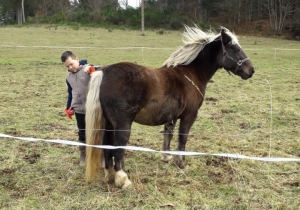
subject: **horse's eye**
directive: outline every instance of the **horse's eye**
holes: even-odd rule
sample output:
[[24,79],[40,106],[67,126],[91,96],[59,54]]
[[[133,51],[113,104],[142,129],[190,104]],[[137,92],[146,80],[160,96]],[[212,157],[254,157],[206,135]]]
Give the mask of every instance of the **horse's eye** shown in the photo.
[[239,53],[241,51],[240,48],[235,48],[234,51],[235,53]]

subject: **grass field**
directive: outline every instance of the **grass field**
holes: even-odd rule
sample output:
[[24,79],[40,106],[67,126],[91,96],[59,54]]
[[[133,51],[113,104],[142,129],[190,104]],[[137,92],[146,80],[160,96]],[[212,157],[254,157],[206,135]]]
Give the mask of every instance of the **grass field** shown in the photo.
[[[85,168],[79,165],[79,152],[77,147],[59,144],[40,142],[30,142],[0,137],[0,209],[166,209],[299,209],[300,201],[300,162],[267,162],[216,157],[212,156],[187,156],[189,166],[183,170],[179,169],[172,162],[168,164],[161,162],[159,154],[133,151],[126,151],[125,166],[134,187],[129,190],[122,190],[113,186],[104,184],[102,180],[97,183],[85,183],[84,178]],[[146,31],[146,36],[141,36],[139,31],[60,27],[47,25],[48,26],[12,27],[0,27],[0,132],[8,135],[52,139],[77,140],[76,122],[65,117],[64,111],[67,94],[65,79],[67,72],[60,62],[60,56],[63,51],[70,49],[81,58],[88,59],[89,63],[102,65],[123,61],[129,61],[152,67],[159,67],[177,47],[182,44],[180,31],[167,31],[162,35],[156,31]],[[187,145],[187,151],[211,153],[232,153],[258,157],[271,157],[300,158],[300,105],[299,89],[300,85],[300,42],[271,38],[238,36],[240,43],[256,68],[256,73],[250,80],[244,81],[237,77],[230,76],[223,69],[217,72],[207,89],[206,100],[199,112],[197,120],[192,128]],[[161,150],[163,126],[153,127],[134,124],[129,145]],[[176,151],[177,143],[176,137],[172,142],[172,149]],[[277,50],[275,60],[275,47],[295,50]]]

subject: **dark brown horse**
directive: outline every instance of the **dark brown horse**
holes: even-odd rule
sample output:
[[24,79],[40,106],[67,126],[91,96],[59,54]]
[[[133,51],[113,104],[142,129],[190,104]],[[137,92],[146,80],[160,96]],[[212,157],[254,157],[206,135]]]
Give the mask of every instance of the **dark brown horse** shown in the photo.
[[[107,66],[101,71],[92,74],[86,106],[86,122],[87,144],[96,145],[102,145],[125,146],[129,140],[131,127],[133,122],[145,125],[165,125],[164,134],[163,151],[170,151],[170,141],[173,135],[173,130],[177,120],[180,119],[178,142],[178,151],[184,151],[190,129],[196,119],[198,111],[203,102],[207,84],[218,69],[223,68],[245,80],[252,77],[254,69],[250,60],[244,53],[235,36],[225,28],[221,28],[221,32],[217,34],[210,32],[206,33],[195,27],[190,28],[186,26],[184,34],[184,45],[172,54],[158,70],[127,62],[118,63]],[[119,187],[126,188],[130,186],[131,182],[124,170],[124,149],[104,149],[105,167],[105,182],[112,183]],[[101,150],[94,147],[87,147],[86,172],[86,181],[99,177],[101,166]],[[175,161],[180,168],[184,168],[186,164],[185,156],[177,155]],[[163,160],[168,161],[172,155],[164,155]]]

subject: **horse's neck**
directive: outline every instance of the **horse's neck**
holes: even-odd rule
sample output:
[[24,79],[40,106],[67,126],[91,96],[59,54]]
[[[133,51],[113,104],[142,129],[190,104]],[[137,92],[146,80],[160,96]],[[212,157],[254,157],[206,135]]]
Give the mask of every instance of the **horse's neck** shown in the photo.
[[212,43],[208,45],[199,54],[196,58],[191,64],[200,81],[207,84],[209,81],[220,67],[218,62],[217,60],[217,56],[221,46],[216,43]]

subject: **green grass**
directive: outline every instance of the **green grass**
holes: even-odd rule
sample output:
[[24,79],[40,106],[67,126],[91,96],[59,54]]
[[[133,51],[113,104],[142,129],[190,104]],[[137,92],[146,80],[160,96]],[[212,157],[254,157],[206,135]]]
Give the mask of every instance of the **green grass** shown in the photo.
[[[173,163],[166,164],[160,161],[160,154],[152,153],[127,151],[125,161],[126,169],[133,184],[133,188],[124,191],[111,185],[104,184],[102,180],[96,183],[84,183],[84,167],[79,167],[79,153],[77,147],[43,142],[28,142],[12,139],[0,138],[0,209],[201,209],[298,209],[300,202],[300,179],[299,162],[282,162],[274,163],[203,156],[187,157],[189,166],[182,171]],[[81,58],[86,58],[90,63],[103,65],[121,61],[129,61],[155,68],[160,66],[175,49],[182,44],[180,32],[172,31],[162,34],[157,31],[146,31],[146,36],[142,36],[139,31],[93,28],[76,28],[46,25],[45,26],[9,27],[0,27],[0,132],[10,135],[54,139],[77,140],[76,122],[65,117],[64,110],[67,96],[65,80],[67,72],[60,62],[60,56],[63,51],[70,49]],[[261,157],[300,157],[299,118],[300,51],[277,51],[277,57],[274,61],[274,48],[287,48],[300,49],[300,42],[269,38],[240,36],[239,41],[256,68],[256,73],[250,80],[244,81],[237,77],[229,76],[225,70],[218,71],[207,88],[206,99],[191,130],[186,150],[210,153],[233,153]],[[163,126],[151,127],[134,124],[130,141],[130,145],[146,147],[161,150]],[[172,48],[170,49],[107,49],[120,47]],[[176,150],[177,145],[175,137],[171,147]],[[84,46],[93,48],[71,48]]]

